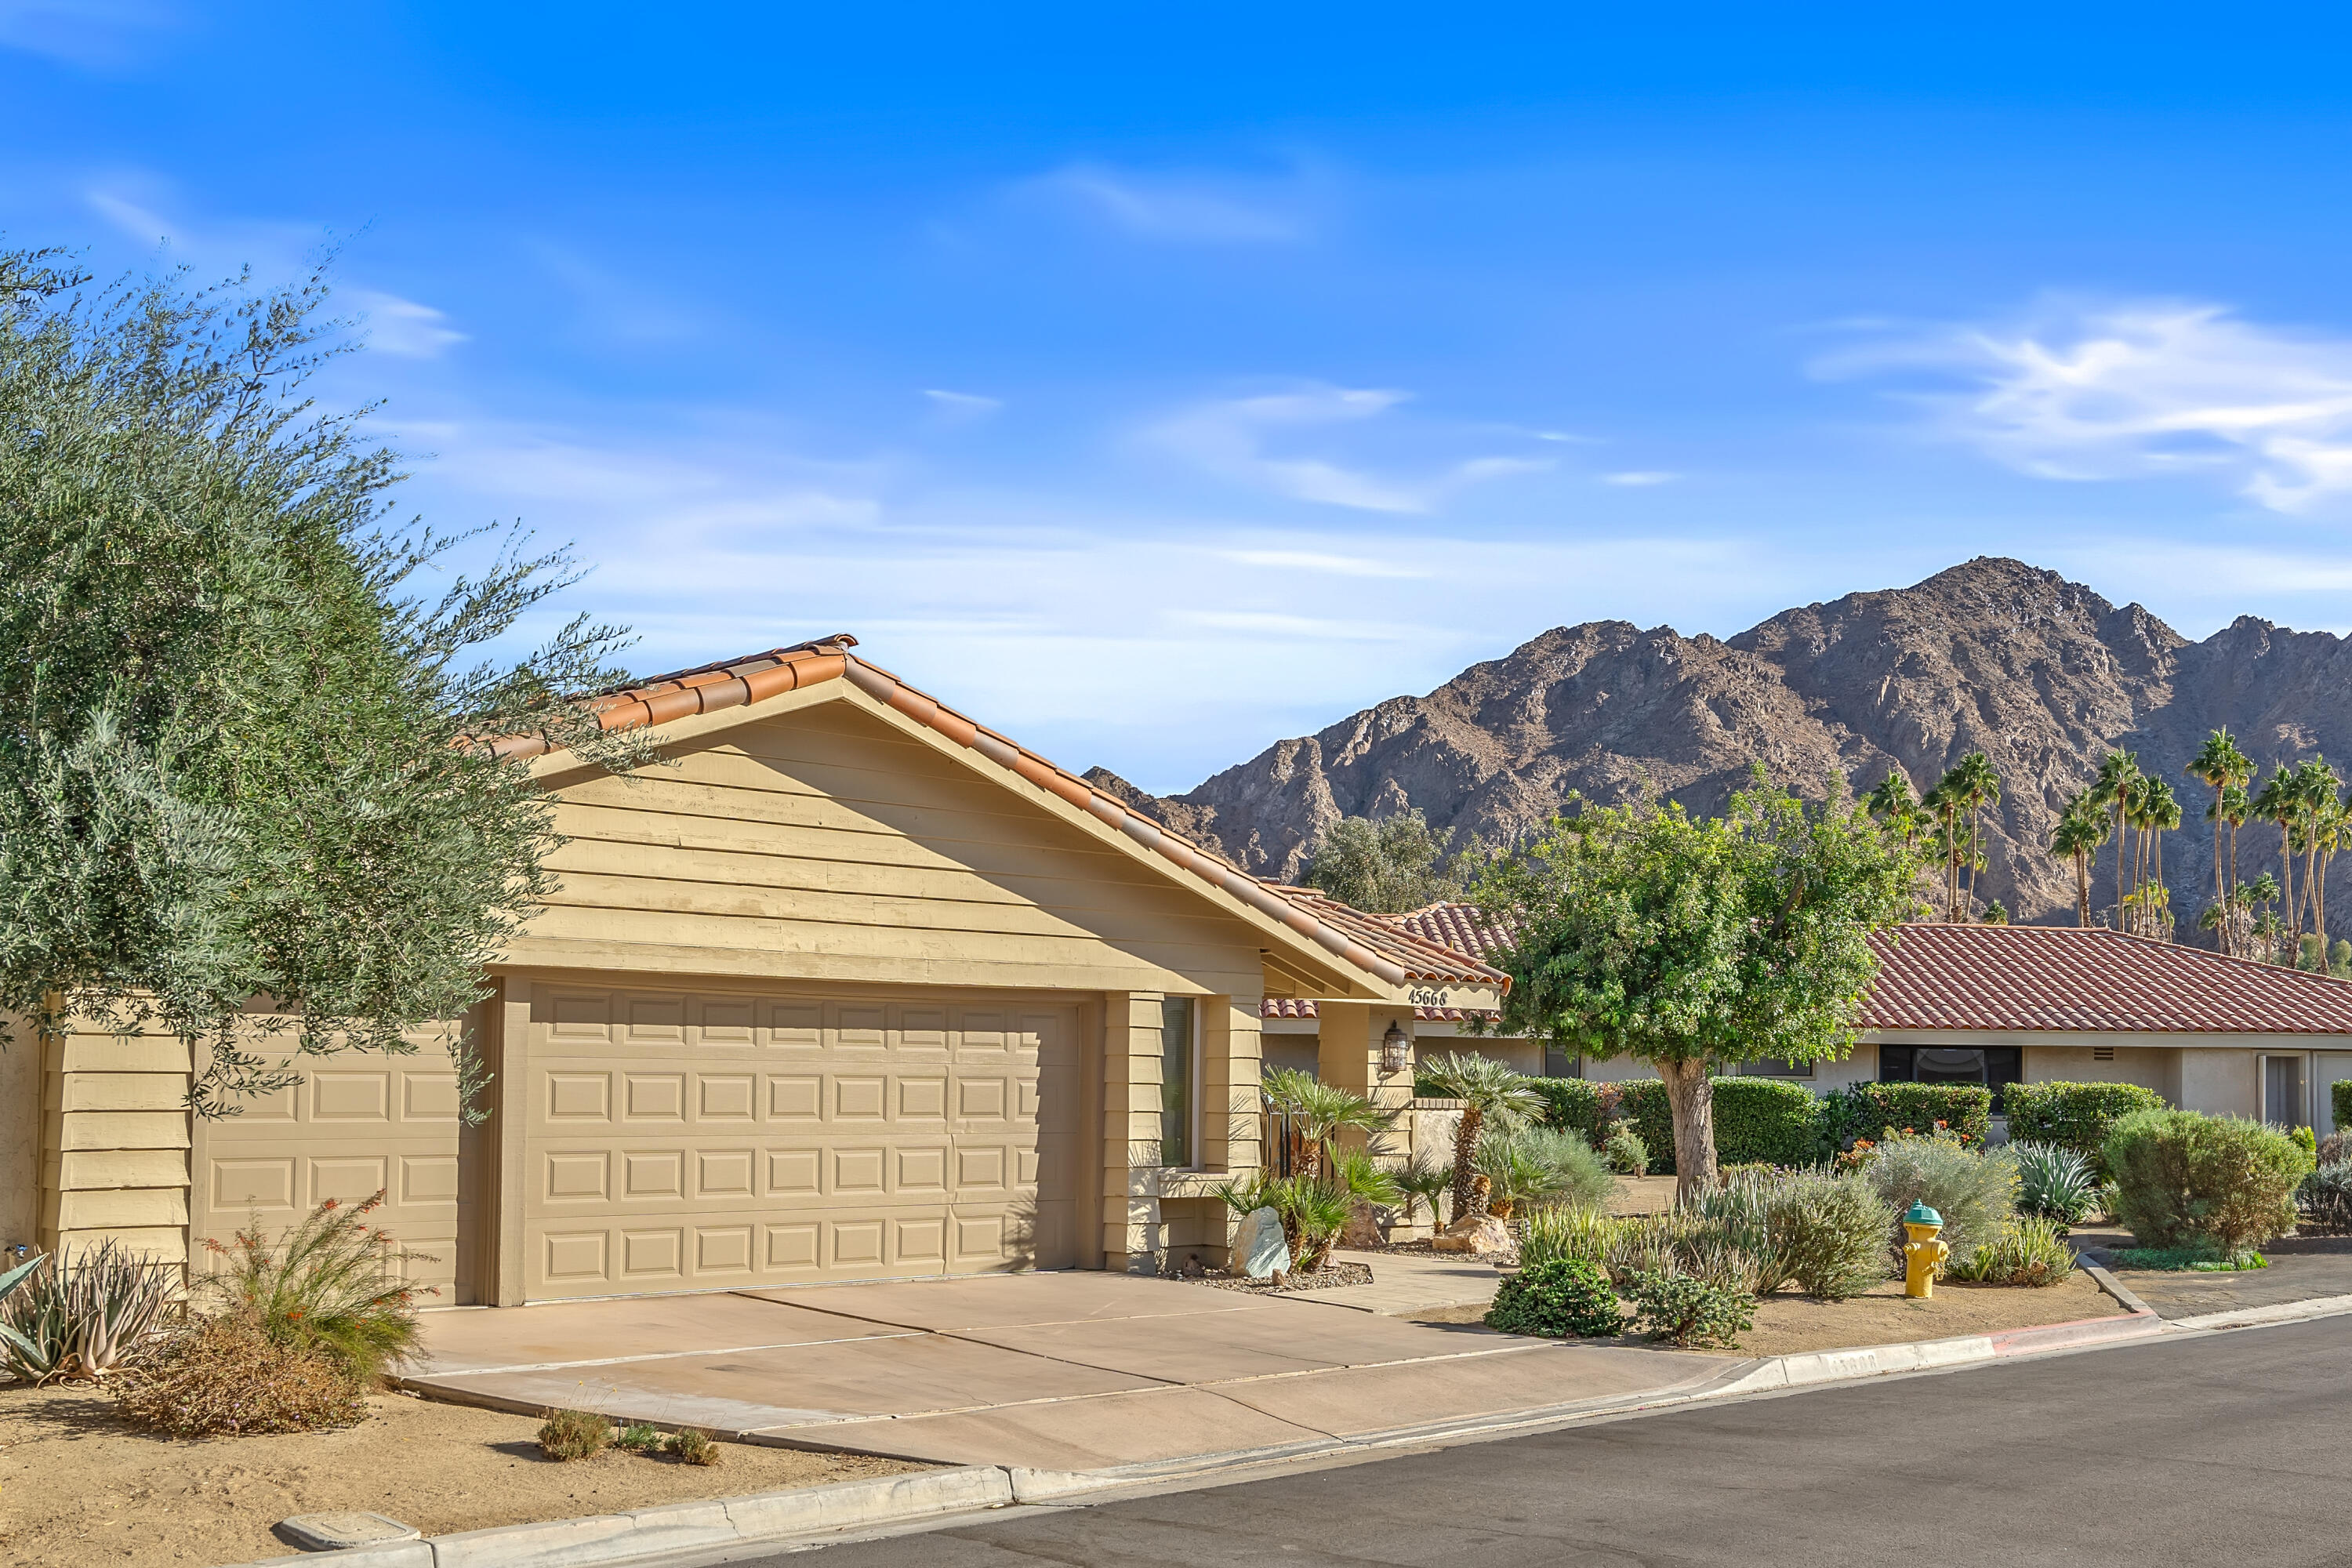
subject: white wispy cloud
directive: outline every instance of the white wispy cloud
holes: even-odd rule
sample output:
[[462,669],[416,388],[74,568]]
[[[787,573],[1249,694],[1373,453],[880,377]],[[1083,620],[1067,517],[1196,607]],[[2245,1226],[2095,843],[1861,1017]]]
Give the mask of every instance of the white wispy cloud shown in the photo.
[[1097,163],[1074,163],[1024,183],[1015,189],[1020,197],[1073,208],[1134,238],[1200,244],[1283,244],[1309,237],[1321,199],[1320,182],[1304,174],[1274,180],[1192,174],[1152,174],[1116,169]]
[[1653,487],[1671,482],[1680,477],[1673,472],[1658,470],[1633,470],[1609,473],[1602,476],[1603,482],[1614,486],[1632,488]]
[[344,296],[360,310],[370,345],[380,352],[407,358],[434,358],[452,345],[468,341],[468,335],[448,325],[444,311],[395,295],[370,289],[353,289]]
[[2352,338],[2262,324],[2210,302],[2143,301],[2092,308],[2051,308],[2019,324],[1946,327],[1872,344],[1823,359],[1816,368],[1832,376],[1924,371],[1936,379],[1916,395],[1941,430],[2024,472],[2058,479],[2091,480],[2174,474],[2205,476],[2278,512],[2307,512],[2352,491]]
[[1416,479],[1388,476],[1329,454],[1282,450],[1306,438],[1378,418],[1407,400],[1402,391],[1314,385],[1296,390],[1199,403],[1155,424],[1146,433],[1150,442],[1217,475],[1294,500],[1378,512],[1406,514],[1430,511],[1446,496],[1469,485],[1549,467],[1544,460],[1505,456],[1483,456],[1458,460]]
[[1426,568],[1356,556],[1293,549],[1245,549],[1223,552],[1223,557],[1239,564],[1268,570],[1315,573],[1349,577],[1379,578],[1421,578],[1430,575]]
[[931,403],[936,413],[950,424],[969,424],[986,418],[1001,411],[1005,405],[1000,398],[939,388],[925,388],[921,395]]

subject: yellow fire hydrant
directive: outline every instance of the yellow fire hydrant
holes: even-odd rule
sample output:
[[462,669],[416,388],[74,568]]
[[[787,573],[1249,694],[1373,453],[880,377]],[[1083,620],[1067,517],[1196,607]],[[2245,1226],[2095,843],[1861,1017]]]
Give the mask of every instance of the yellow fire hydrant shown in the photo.
[[1932,1297],[1934,1280],[1951,1249],[1937,1237],[1942,1225],[1940,1213],[1916,1201],[1902,1218],[1908,1239],[1904,1248],[1906,1262],[1906,1296],[1925,1300]]

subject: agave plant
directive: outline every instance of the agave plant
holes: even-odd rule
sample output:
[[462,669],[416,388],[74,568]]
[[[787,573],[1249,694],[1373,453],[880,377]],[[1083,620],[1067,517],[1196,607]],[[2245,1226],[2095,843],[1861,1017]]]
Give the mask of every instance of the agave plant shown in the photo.
[[2087,1159],[2079,1152],[2061,1145],[2034,1142],[2012,1144],[2020,1182],[2017,1207],[2022,1213],[2048,1217],[2063,1229],[2080,1222],[2100,1204],[2099,1186]]
[[37,1273],[41,1258],[0,1277],[5,1307],[0,1309],[0,1363],[19,1381],[37,1385],[60,1377],[97,1381],[121,1368],[153,1337],[177,1298],[172,1270],[150,1265],[112,1237]]

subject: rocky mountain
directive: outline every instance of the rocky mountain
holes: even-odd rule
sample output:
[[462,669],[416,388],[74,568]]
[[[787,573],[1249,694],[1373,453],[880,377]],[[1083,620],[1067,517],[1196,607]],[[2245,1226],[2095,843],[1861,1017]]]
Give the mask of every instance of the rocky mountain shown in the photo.
[[[2013,560],[1980,557],[1905,589],[1864,593],[1783,612],[1727,641],[1607,621],[1554,629],[1419,698],[1395,697],[1307,736],[1286,741],[1171,799],[1150,796],[1100,769],[1090,779],[1260,874],[1298,876],[1316,830],[1328,819],[1418,807],[1439,828],[1505,842],[1547,820],[1573,792],[1606,803],[1648,789],[1713,814],[1760,760],[1775,781],[1818,797],[1839,777],[1858,795],[1897,768],[1923,791],[1965,752],[1985,751],[2003,781],[2001,804],[1988,814],[1987,868],[1978,885],[2022,921],[2071,921],[2073,870],[2044,847],[2063,802],[2087,783],[2108,748],[2136,751],[2146,772],[2169,779],[2183,803],[2184,828],[2165,836],[2165,872],[2185,937],[2213,888],[2208,789],[2180,770],[2210,731],[2226,725],[2264,772],[2318,753],[2352,763],[2352,641],[2243,617],[2202,642],[2187,641],[2137,604],[2116,607],[2087,587]],[[2246,877],[2276,862],[2276,830],[2252,824],[2238,837]],[[2112,899],[2112,845],[2095,877],[2094,904]]]

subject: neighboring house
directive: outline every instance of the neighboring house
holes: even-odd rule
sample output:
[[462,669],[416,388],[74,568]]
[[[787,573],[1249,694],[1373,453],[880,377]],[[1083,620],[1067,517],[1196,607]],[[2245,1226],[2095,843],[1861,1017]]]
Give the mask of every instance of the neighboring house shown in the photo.
[[336,1056],[310,1066],[301,1084],[219,1122],[191,1120],[188,1052],[179,1040],[70,1030],[0,1056],[0,1241],[55,1249],[116,1234],[163,1258],[185,1258],[249,1219],[282,1226],[324,1198],[389,1194],[383,1217],[448,1301],[486,1303],[1031,1268],[1158,1268],[1171,1247],[1220,1258],[1229,1226],[1214,1184],[1258,1166],[1260,1020],[1265,998],[1320,1004],[1320,1071],[1390,1104],[1410,1099],[1410,1064],[1383,1062],[1383,1037],[1424,990],[1491,1009],[1507,984],[1498,973],[1388,921],[1249,877],[856,657],[846,636],[654,679],[605,700],[607,728],[655,727],[670,763],[618,779],[562,752],[530,763],[557,801],[559,889],[487,978],[492,996],[469,1017],[492,1073],[486,1124],[464,1127],[447,1055]]
[[[2094,928],[1921,923],[1901,926],[1873,940],[1881,967],[1861,1016],[1861,1041],[1847,1060],[1810,1064],[1748,1063],[1740,1071],[1796,1080],[1821,1091],[1869,1079],[2003,1083],[2056,1080],[2137,1082],[2186,1108],[2334,1131],[2329,1084],[2352,1077],[2352,982]],[[1481,1038],[1459,1045],[1510,1060],[1523,1071],[1613,1079],[1654,1076],[1645,1063],[1546,1057],[1535,1040]],[[1466,952],[1489,952],[1468,906],[1441,904],[1392,919],[1420,935],[1441,933]],[[1269,1065],[1296,1060],[1295,1031],[1312,1027],[1312,1003],[1267,1005],[1263,1049]],[[1422,1050],[1451,1049],[1466,1028],[1457,1016],[1432,1014],[1413,1026]]]

